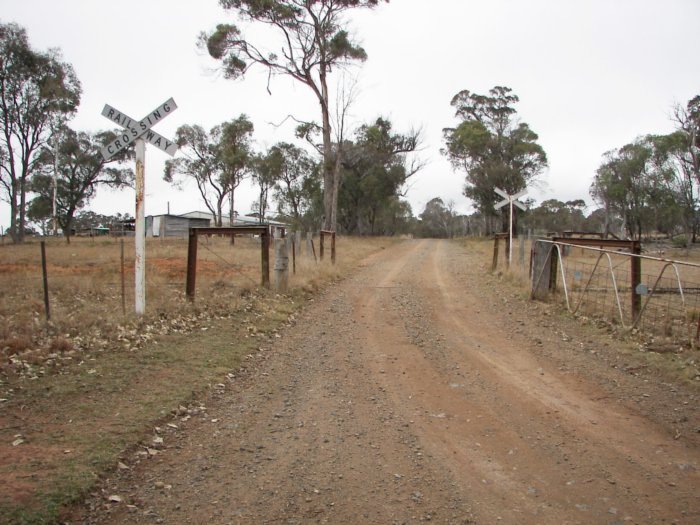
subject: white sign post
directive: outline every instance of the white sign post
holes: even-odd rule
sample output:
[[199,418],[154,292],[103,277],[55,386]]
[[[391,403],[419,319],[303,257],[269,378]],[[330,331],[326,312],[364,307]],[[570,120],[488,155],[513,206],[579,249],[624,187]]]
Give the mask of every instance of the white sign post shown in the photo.
[[101,150],[103,157],[107,160],[120,151],[135,141],[136,170],[135,175],[136,202],[135,217],[135,313],[142,316],[145,312],[145,209],[144,205],[145,187],[145,149],[146,141],[172,156],[178,149],[177,145],[151,130],[151,127],[164,118],[177,108],[174,100],[170,98],[138,122],[107,104],[103,107],[102,115],[121,126],[125,131]]
[[507,204],[509,205],[509,246],[508,263],[510,267],[512,260],[513,234],[513,204],[525,212],[527,208],[525,205],[517,200],[519,198],[525,195],[528,191],[524,190],[513,195],[509,195],[504,191],[498,188],[494,188],[495,192],[504,199],[495,205],[494,209],[498,210]]

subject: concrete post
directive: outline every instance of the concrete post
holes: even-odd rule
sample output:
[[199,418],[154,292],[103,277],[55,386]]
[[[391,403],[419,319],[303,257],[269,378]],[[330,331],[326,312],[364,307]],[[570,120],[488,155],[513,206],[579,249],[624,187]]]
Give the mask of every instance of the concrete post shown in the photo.
[[289,272],[288,265],[289,261],[288,257],[287,240],[278,238],[274,240],[275,248],[274,281],[274,290],[280,292],[286,292],[288,287],[288,278]]

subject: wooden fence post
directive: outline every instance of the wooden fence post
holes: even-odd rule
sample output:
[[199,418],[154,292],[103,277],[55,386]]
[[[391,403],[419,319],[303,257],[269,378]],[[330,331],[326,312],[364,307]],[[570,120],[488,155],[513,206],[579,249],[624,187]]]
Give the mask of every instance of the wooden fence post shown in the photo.
[[197,252],[198,235],[194,228],[190,228],[189,233],[188,255],[187,266],[186,291],[186,296],[190,301],[194,301],[195,293],[196,272]]
[[270,239],[269,228],[266,232],[261,234],[261,255],[262,277],[262,286],[268,288],[269,288],[270,284],[270,266],[269,261]]
[[332,232],[331,237],[331,260],[333,265],[335,265],[336,261],[336,232]]
[[641,297],[637,292],[638,285],[641,284],[641,258],[634,255],[641,255],[641,243],[638,241],[634,241],[632,246],[631,267],[631,271],[630,275],[631,281],[631,300],[632,318],[634,322],[641,311],[641,306],[642,302]]
[[559,254],[558,245],[554,243],[551,248],[550,257],[549,255],[550,263],[550,271],[549,288],[552,293],[556,292],[557,284],[557,276],[559,264]]
[[42,267],[44,299],[46,319],[48,321],[50,321],[50,308],[48,288],[47,263],[46,258],[45,245],[45,241],[42,240],[40,244],[41,250]]
[[491,271],[494,272],[497,268],[498,264],[499,248],[499,239],[497,235],[494,238],[494,246],[493,253],[492,266]]
[[274,268],[275,272],[274,289],[279,292],[286,292],[288,287],[288,260],[287,241],[283,238],[274,240],[275,248],[275,263]]

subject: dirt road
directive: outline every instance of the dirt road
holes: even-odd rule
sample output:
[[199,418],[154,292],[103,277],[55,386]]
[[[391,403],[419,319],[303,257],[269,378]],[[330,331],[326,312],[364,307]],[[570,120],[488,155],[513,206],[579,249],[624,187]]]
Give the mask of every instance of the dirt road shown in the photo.
[[402,243],[373,256],[358,273],[314,301],[287,331],[261,349],[248,373],[221,385],[205,406],[180,415],[160,430],[163,443],[157,455],[134,466],[130,455],[80,519],[88,523],[376,523],[533,524],[700,523],[700,448],[697,400],[693,392],[631,372],[639,368],[615,351],[616,343],[603,332],[550,312],[550,307],[528,302],[488,274],[479,259],[454,242],[425,240]]

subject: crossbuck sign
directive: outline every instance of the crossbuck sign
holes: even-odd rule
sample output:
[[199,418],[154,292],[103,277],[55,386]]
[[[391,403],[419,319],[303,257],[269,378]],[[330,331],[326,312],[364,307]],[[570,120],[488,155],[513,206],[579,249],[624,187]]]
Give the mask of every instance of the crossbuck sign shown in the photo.
[[525,190],[521,191],[513,195],[511,195],[499,188],[494,188],[494,191],[504,199],[493,206],[497,210],[509,204],[509,244],[508,265],[512,263],[513,229],[513,206],[516,206],[524,211],[527,209],[525,205],[517,200],[528,192]]
[[137,121],[107,104],[103,108],[102,115],[124,128],[124,132],[100,151],[106,161],[139,137],[172,156],[178,149],[177,145],[150,129],[177,108],[174,98],[170,98],[142,119]]
[[178,149],[178,145],[150,129],[157,123],[174,111],[178,107],[171,97],[139,121],[133,119],[124,113],[107,104],[103,108],[102,115],[122,127],[124,131],[108,145],[101,149],[101,153],[106,161],[135,141],[136,165],[135,176],[136,194],[135,225],[135,311],[137,315],[143,315],[145,311],[145,225],[144,206],[145,184],[145,146],[146,142],[173,156]]

